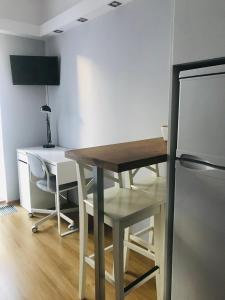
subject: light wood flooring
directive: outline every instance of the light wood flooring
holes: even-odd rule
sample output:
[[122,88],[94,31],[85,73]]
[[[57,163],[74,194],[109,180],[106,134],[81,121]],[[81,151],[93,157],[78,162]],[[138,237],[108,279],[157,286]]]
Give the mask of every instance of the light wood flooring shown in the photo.
[[[31,233],[31,226],[35,219],[29,219],[25,210],[17,206],[18,212],[14,214],[0,217],[0,300],[78,300],[79,258],[79,232],[63,238],[58,236],[56,226],[56,220],[49,221],[40,227],[41,231],[36,234]],[[148,270],[152,266],[152,262],[132,252],[130,260],[130,265],[129,270],[125,277],[126,282],[132,281],[137,276]],[[156,300],[155,284],[155,280],[153,279],[126,297],[127,300]],[[87,279],[87,300],[94,299],[94,271],[88,266]],[[114,300],[114,289],[110,284],[106,283],[106,299]],[[110,254],[106,254],[106,266],[109,271],[112,264],[112,258]],[[90,229],[89,242],[89,250],[93,252],[93,234]],[[110,244],[111,234],[109,228],[106,232],[106,243]]]

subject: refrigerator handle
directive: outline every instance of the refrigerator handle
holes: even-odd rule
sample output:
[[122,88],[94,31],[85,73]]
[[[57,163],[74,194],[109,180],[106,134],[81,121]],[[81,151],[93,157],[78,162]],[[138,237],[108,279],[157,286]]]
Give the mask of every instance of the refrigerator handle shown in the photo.
[[179,160],[180,165],[185,168],[188,169],[198,171],[221,171],[221,169],[223,169],[223,173],[225,169],[213,165],[208,162],[204,161],[199,161],[201,160],[197,157],[192,155],[189,155],[183,154]]
[[[202,159],[194,155],[186,154],[182,154],[180,157],[181,160],[186,160],[193,161],[201,163],[202,161]],[[209,162],[204,162],[207,163]]]
[[196,161],[196,162],[185,160],[180,159],[179,162],[181,166],[187,169],[195,170],[196,171],[207,171],[215,169],[215,168],[212,167],[206,164],[200,163]]

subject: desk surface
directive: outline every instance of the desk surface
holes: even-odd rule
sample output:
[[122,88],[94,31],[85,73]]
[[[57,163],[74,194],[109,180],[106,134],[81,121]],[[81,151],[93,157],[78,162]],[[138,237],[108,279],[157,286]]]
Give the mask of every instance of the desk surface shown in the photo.
[[38,155],[44,159],[47,162],[51,164],[57,164],[71,161],[71,160],[65,157],[65,152],[70,149],[66,148],[58,147],[52,148],[34,147],[27,147],[29,148],[18,149],[17,152],[20,153],[24,154],[29,153],[33,153]]
[[92,165],[100,167],[116,172],[121,172],[154,164],[167,161],[167,143],[161,138],[153,138],[155,139],[150,139],[131,142],[115,144],[103,146],[80,149],[70,150],[65,153],[66,157],[73,160],[80,161]]

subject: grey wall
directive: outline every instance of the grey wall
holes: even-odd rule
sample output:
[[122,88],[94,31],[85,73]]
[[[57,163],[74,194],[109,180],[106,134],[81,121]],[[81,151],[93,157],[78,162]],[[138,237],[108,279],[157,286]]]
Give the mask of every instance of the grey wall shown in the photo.
[[4,172],[5,176],[6,189],[0,190],[3,192],[2,199],[7,200],[14,200],[19,199],[16,154],[16,149],[21,147],[41,145],[44,142],[45,128],[44,116],[40,112],[40,107],[45,101],[45,91],[44,87],[26,86],[13,86],[12,83],[9,56],[11,54],[26,55],[44,55],[44,42],[29,39],[10,36],[0,34],[0,106],[1,116],[2,144],[3,148],[2,153],[4,159],[0,158],[0,162],[4,161],[5,168]]
[[60,36],[50,38],[46,44],[47,55],[59,55],[61,59],[61,85],[50,90],[50,100],[53,111],[53,121],[57,139],[59,144],[68,147],[85,147],[160,136],[160,125],[167,123],[168,113],[170,37],[170,1],[156,0],[136,0],[131,3],[93,21],[84,24]]
[[1,106],[0,109],[0,201],[6,199],[7,191],[6,186],[6,182],[5,165],[4,159],[3,142],[2,129]]
[[43,0],[42,1],[30,0],[22,0],[18,1],[10,0],[0,0],[0,19],[12,19],[16,21],[28,23],[33,24],[41,24],[41,21],[42,17],[44,8],[43,7]]
[[175,0],[175,9],[174,32],[174,52],[173,59],[174,63],[180,63],[193,61],[225,56],[225,4],[224,0]]

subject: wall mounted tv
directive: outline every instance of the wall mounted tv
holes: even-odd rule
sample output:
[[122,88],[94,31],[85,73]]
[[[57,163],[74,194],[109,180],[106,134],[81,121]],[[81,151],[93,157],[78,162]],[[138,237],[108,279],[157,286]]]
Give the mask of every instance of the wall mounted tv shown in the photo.
[[10,55],[10,59],[12,75],[12,80],[14,85],[60,85],[60,73],[59,62],[58,57],[52,56],[26,56]]

